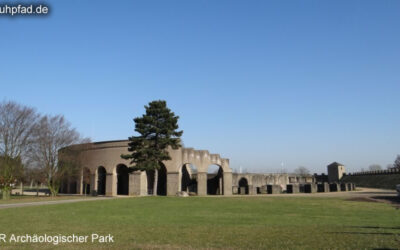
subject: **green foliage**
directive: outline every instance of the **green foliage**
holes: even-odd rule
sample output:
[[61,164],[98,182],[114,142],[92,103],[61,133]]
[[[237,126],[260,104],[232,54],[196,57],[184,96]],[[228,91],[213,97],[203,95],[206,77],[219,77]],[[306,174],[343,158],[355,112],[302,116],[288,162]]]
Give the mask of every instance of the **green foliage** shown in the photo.
[[170,160],[171,158],[167,150],[169,146],[174,149],[181,147],[181,142],[180,138],[183,132],[184,131],[176,131],[179,128],[178,123],[179,116],[176,116],[167,106],[166,101],[160,100],[150,102],[148,106],[145,106],[146,112],[142,117],[138,117],[134,119],[135,125],[135,131],[139,133],[139,136],[135,136],[129,137],[129,150],[132,154],[121,155],[122,158],[127,159],[131,159],[132,169],[139,170],[152,170],[159,169],[162,161]]
[[9,197],[11,189],[11,185],[17,183],[15,182],[23,176],[23,165],[20,157],[12,158],[6,155],[7,156],[0,156],[0,188],[2,192],[2,198],[5,199],[9,199]]

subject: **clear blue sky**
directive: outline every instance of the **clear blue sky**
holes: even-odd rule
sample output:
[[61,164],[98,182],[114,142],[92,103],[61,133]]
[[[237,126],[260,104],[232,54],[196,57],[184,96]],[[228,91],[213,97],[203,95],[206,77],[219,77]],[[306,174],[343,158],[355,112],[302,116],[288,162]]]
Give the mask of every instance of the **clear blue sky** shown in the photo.
[[143,115],[145,104],[154,99],[165,99],[172,110],[181,117],[179,123],[184,132],[183,138],[185,146],[208,150],[230,159],[232,168],[243,168],[252,171],[278,171],[283,160],[285,169],[290,171],[299,166],[306,166],[313,172],[325,172],[327,164],[336,161],[345,164],[348,170],[356,170],[374,163],[385,165],[393,162],[400,149],[400,1],[183,1],[44,1],[50,5],[51,16],[35,17],[0,18],[0,98],[32,106],[42,113],[63,114],[85,136],[91,137],[93,141],[125,139],[134,133],[133,117]]

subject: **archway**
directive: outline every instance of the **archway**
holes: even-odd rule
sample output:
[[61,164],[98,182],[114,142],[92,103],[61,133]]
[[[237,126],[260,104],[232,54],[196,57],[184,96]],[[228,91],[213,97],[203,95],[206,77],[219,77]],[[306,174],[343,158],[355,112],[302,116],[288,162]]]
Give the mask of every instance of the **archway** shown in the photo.
[[245,195],[249,194],[249,188],[247,179],[244,177],[242,177],[239,181],[239,194],[247,194]]
[[86,195],[90,194],[90,188],[91,190],[90,183],[90,176],[91,174],[89,169],[88,168],[84,168],[82,172],[83,176],[83,180],[82,192],[85,196]]
[[129,191],[129,170],[126,165],[121,164],[117,166],[117,195],[128,195]]
[[157,195],[160,195],[165,196],[167,193],[167,172],[166,168],[162,163],[161,165],[157,172]]
[[147,193],[148,195],[152,195],[154,194],[153,189],[154,191],[154,185],[155,171],[153,170],[146,170],[147,184]]
[[159,169],[157,170],[148,170],[146,171],[147,179],[147,188],[148,192],[146,192],[150,195],[166,195],[167,193],[167,172],[166,167],[162,164],[161,164]]
[[221,166],[215,165],[211,165],[208,167],[207,176],[207,194],[210,195],[223,195],[223,170]]
[[78,191],[77,186],[78,182],[75,180],[73,180],[69,182],[69,192],[67,193],[72,194],[79,194],[79,189]]
[[192,164],[185,164],[182,166],[181,173],[181,191],[184,191],[190,193],[196,193],[197,195],[197,168]]
[[97,168],[97,178],[98,176],[97,183],[97,191],[98,195],[105,195],[106,191],[106,177],[107,173],[105,168],[101,166]]

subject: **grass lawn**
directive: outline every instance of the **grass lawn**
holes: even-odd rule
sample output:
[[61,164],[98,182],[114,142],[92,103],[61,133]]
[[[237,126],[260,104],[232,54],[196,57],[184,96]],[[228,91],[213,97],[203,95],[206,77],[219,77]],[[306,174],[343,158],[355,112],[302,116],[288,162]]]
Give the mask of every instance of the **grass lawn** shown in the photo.
[[[58,246],[69,248],[93,249],[102,248],[130,249],[157,248],[237,248],[254,249],[258,248],[291,249],[347,249],[400,248],[400,211],[388,204],[368,202],[349,201],[338,198],[308,197],[292,197],[191,197],[187,198],[165,197],[126,198],[74,203],[6,209],[0,209],[0,234],[35,234],[66,235],[70,234],[89,235],[93,233],[114,235],[115,243],[105,244],[92,243],[80,244],[63,244]],[[29,244],[7,244],[11,248],[16,247],[30,249]],[[34,248],[55,248],[50,244],[34,244]],[[6,247],[1,241],[0,247]]]

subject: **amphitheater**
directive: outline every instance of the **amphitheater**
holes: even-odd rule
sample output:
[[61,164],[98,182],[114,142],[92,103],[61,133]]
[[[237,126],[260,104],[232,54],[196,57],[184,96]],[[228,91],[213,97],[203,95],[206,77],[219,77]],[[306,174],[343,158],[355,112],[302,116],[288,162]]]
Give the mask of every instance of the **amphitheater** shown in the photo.
[[140,196],[153,195],[163,195],[174,196],[183,192],[193,195],[217,195],[250,194],[293,192],[311,192],[319,190],[315,176],[301,176],[293,174],[265,174],[233,173],[229,165],[229,159],[221,158],[219,154],[211,154],[206,150],[196,150],[192,148],[168,149],[169,153],[172,159],[163,163],[158,171],[133,171],[129,168],[130,162],[121,158],[121,154],[128,154],[128,140],[120,140],[118,141],[110,141],[90,143],[75,145],[60,150],[60,161],[72,161],[77,162],[81,171],[79,176],[71,177],[65,177],[60,188],[60,193],[90,194],[111,196],[124,195]]

